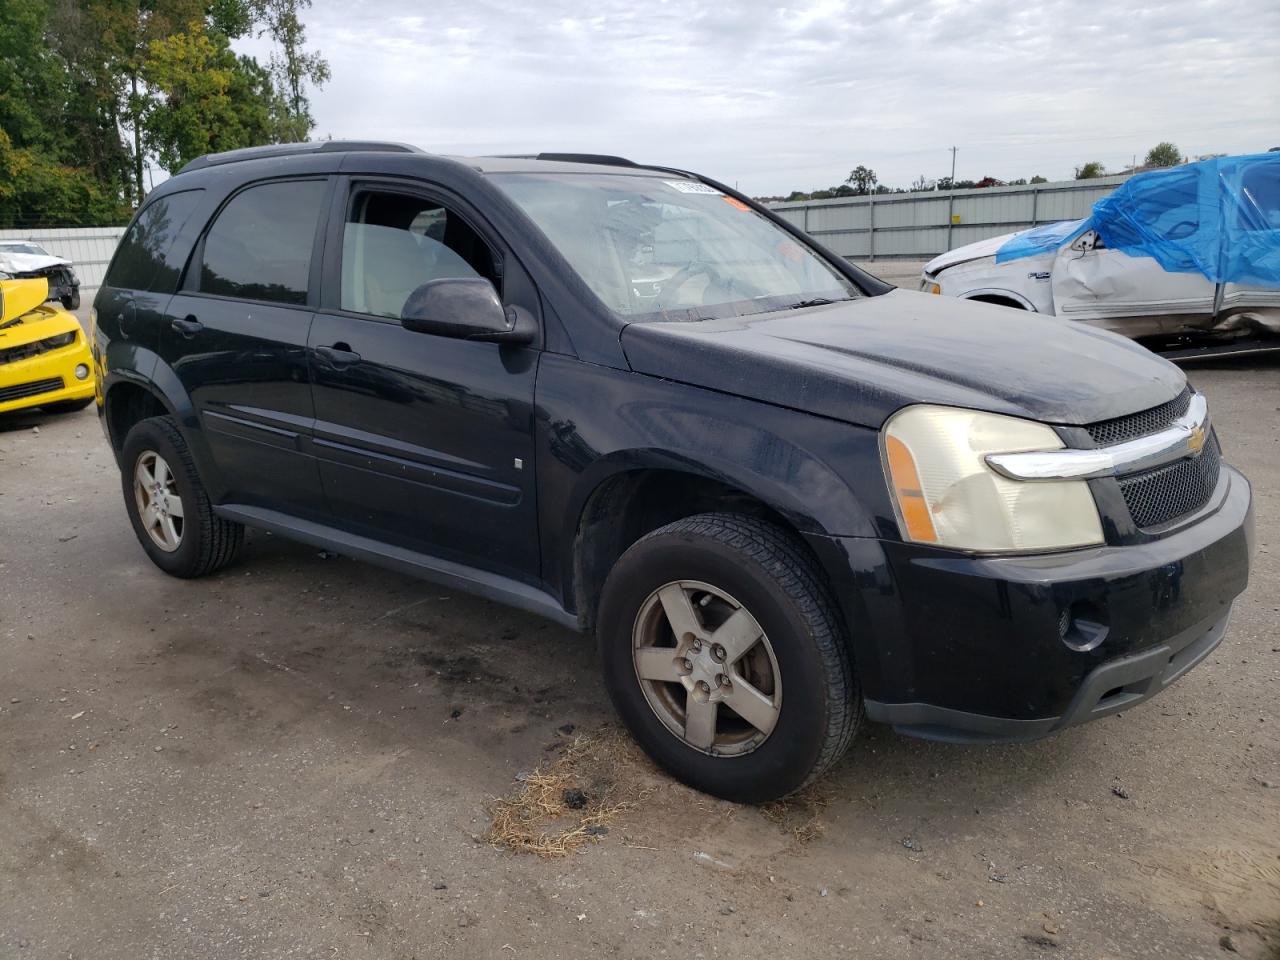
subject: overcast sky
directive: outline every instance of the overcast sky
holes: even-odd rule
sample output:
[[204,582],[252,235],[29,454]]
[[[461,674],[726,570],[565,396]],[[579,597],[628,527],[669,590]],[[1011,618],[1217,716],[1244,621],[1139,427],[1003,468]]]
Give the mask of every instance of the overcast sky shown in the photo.
[[788,6],[750,0],[594,0],[470,0],[464,3],[405,0],[317,0],[305,17],[309,46],[328,58],[334,78],[312,97],[319,137],[400,139],[436,152],[472,154],[565,150],[619,154],[639,161],[689,167],[761,196],[832,185],[860,162],[874,168],[883,184],[907,187],[915,177],[947,175],[952,145],[958,146],[957,178],[1071,177],[1074,166],[1091,159],[1117,170],[1161,140],[1173,140],[1185,154],[1257,152],[1280,144],[1280,0],[1089,0],[888,0],[857,3],[799,0]]

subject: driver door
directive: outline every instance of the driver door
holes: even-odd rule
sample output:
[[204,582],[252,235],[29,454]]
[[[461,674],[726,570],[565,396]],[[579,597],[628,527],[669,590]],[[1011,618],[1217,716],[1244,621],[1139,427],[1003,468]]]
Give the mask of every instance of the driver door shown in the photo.
[[454,199],[393,183],[354,180],[340,183],[331,213],[326,245],[325,286],[308,342],[315,408],[315,447],[324,494],[335,525],[359,535],[529,582],[539,576],[533,457],[533,401],[540,346],[479,342],[407,330],[399,320],[406,299],[421,284],[440,278],[481,277],[493,283],[505,303],[539,316],[538,297],[530,279],[496,238],[477,229],[478,218]]
[[1155,259],[1107,249],[1094,230],[1090,230],[1059,251],[1054,261],[1051,284],[1056,315],[1066,319],[1083,321],[1133,337],[1171,335],[1192,329],[1209,327],[1213,320],[1216,285],[1199,273],[1166,272]]

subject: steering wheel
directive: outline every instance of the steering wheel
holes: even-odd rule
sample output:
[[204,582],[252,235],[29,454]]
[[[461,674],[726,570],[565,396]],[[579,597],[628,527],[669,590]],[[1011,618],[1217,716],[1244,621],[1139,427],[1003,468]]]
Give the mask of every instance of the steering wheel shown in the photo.
[[1189,220],[1177,223],[1166,232],[1167,239],[1176,240],[1184,239],[1195,233],[1198,228],[1198,222]]
[[[696,260],[691,262],[661,283],[660,298],[665,299],[664,294],[677,292],[686,282],[698,276],[706,276],[711,283],[717,283],[731,294],[747,285],[735,278],[727,278],[715,267],[706,261]],[[748,290],[743,289],[744,299],[754,295]],[[663,304],[669,308],[671,304]]]

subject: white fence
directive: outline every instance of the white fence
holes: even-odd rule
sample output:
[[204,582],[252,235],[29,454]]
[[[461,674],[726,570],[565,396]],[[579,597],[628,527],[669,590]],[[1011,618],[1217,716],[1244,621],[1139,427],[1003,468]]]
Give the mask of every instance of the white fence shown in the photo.
[[968,243],[1054,221],[1078,219],[1088,215],[1095,201],[1112,192],[1127,177],[1119,176],[1087,180],[977,189],[880,195],[769,204],[774,211],[844,257],[852,259],[903,258],[926,259]]
[[125,228],[125,226],[87,228],[37,228],[22,230],[0,230],[0,240],[24,239],[34,241],[52,254],[72,261],[74,269],[81,283],[82,300],[88,302],[101,284],[108,263]]

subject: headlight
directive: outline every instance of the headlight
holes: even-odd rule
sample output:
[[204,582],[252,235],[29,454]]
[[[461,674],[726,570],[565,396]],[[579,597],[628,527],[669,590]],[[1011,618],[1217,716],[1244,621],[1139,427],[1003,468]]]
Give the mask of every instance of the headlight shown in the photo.
[[1012,417],[948,407],[919,405],[906,408],[891,417],[882,431],[883,458],[904,539],[973,551],[1025,551],[1061,549],[1104,543],[1098,510],[1085,480],[1021,482],[997,475],[986,463],[987,454],[1063,449],[1064,443],[1047,425]]
[[42,345],[49,350],[61,348],[73,344],[76,339],[76,335],[75,330],[42,340]]
[[932,294],[940,294],[941,290],[938,283],[926,277],[921,280],[920,291]]

